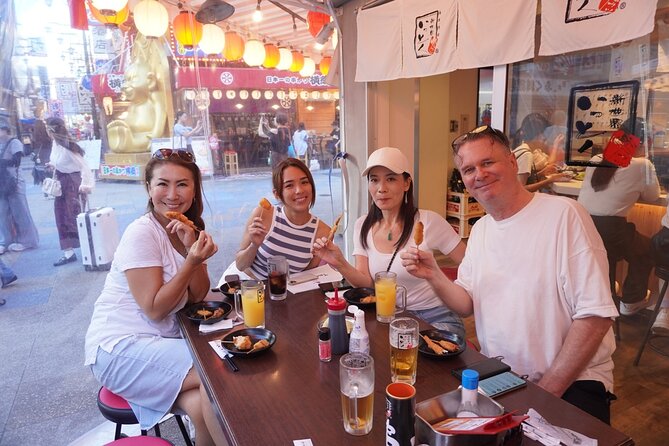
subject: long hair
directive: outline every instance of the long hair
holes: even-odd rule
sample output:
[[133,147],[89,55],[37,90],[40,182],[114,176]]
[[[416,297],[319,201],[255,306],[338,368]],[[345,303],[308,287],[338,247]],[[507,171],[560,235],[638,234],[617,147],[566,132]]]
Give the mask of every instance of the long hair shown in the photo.
[[64,121],[60,118],[52,117],[47,119],[46,124],[52,131],[54,140],[60,145],[70,151],[78,154],[84,156],[85,152],[73,139],[70,135]]
[[312,188],[312,194],[310,208],[314,206],[315,202],[316,192],[315,182],[311,173],[307,166],[301,160],[294,158],[287,158],[279,163],[274,169],[272,173],[272,183],[274,191],[276,192],[282,202],[283,202],[283,172],[289,167],[295,167],[301,170],[306,176]]
[[[399,214],[403,224],[403,228],[401,236],[394,245],[398,248],[402,247],[409,239],[412,233],[415,216],[418,211],[414,203],[413,196],[413,181],[410,181],[410,185],[408,190],[405,194],[406,198],[406,203],[403,199]],[[363,222],[361,229],[360,238],[361,245],[366,249],[368,248],[367,237],[374,224],[382,220],[383,216],[381,211],[372,199],[367,216]],[[402,175],[405,180],[412,178],[405,171]]]
[[517,146],[524,142],[533,141],[543,134],[544,130],[551,124],[544,115],[535,112],[529,114],[523,119],[520,127],[514,135],[514,144]]
[[[170,164],[181,166],[187,169],[192,173],[193,177],[195,191],[193,202],[188,210],[183,214],[189,219],[199,228],[205,230],[205,224],[202,215],[204,207],[202,196],[202,180],[201,173],[195,162],[187,162],[175,156],[165,159],[151,158],[145,168],[145,186],[148,192],[152,180],[154,176],[154,170],[158,167]],[[154,207],[152,200],[149,198],[147,206],[147,211],[154,212]]]

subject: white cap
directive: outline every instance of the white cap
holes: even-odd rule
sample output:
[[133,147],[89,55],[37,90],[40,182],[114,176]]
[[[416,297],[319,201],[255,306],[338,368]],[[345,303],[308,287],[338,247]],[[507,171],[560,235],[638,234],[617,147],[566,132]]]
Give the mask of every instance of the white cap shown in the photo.
[[374,167],[380,166],[385,167],[397,174],[401,174],[405,172],[411,175],[408,159],[406,157],[399,149],[391,147],[384,147],[376,150],[369,156],[365,170],[362,172],[362,176],[367,176],[370,170]]

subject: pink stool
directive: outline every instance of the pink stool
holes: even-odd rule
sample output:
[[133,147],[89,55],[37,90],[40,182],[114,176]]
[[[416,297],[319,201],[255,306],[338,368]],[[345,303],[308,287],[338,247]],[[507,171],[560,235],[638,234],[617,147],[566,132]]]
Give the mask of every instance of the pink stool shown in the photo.
[[106,444],[105,446],[174,446],[174,444],[168,441],[158,437],[140,436],[142,437],[129,437],[116,440],[112,442]]

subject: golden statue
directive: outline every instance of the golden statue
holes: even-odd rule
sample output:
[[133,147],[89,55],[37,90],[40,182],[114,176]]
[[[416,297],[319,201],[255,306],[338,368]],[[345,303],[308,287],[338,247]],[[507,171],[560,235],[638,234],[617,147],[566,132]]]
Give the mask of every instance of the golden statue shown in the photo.
[[168,117],[168,101],[171,101],[171,91],[168,62],[165,52],[156,39],[150,39],[138,33],[132,51],[132,61],[125,72],[125,82],[123,90],[126,99],[129,103],[126,116],[122,119],[116,119],[107,125],[108,142],[111,151],[117,153],[137,153],[150,152],[152,139],[169,136]]

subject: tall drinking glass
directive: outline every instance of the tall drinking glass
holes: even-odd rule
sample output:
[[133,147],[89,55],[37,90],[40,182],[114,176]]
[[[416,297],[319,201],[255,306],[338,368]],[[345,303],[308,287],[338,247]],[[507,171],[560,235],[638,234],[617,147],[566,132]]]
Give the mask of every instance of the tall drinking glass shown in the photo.
[[388,271],[375,273],[376,314],[376,318],[378,322],[389,323],[394,319],[395,314],[404,311],[406,307],[406,299],[407,291],[405,287],[397,285],[397,277],[396,273]]
[[289,272],[289,266],[286,257],[282,256],[272,256],[267,259],[268,278],[270,293],[270,300],[282,300],[286,299],[287,291],[287,284]]
[[241,282],[241,289],[235,292],[235,310],[238,316],[244,318],[244,324],[248,327],[265,327],[264,291],[264,282],[256,280],[246,280]]
[[366,435],[371,431],[373,422],[374,384],[374,362],[372,357],[363,353],[349,353],[342,356],[340,360],[340,388],[344,428],[347,433],[354,435]]
[[410,318],[397,318],[390,323],[389,333],[391,350],[390,354],[391,374],[391,381],[408,383],[413,385],[416,381],[417,363],[417,357],[419,341],[419,326],[418,321]]

